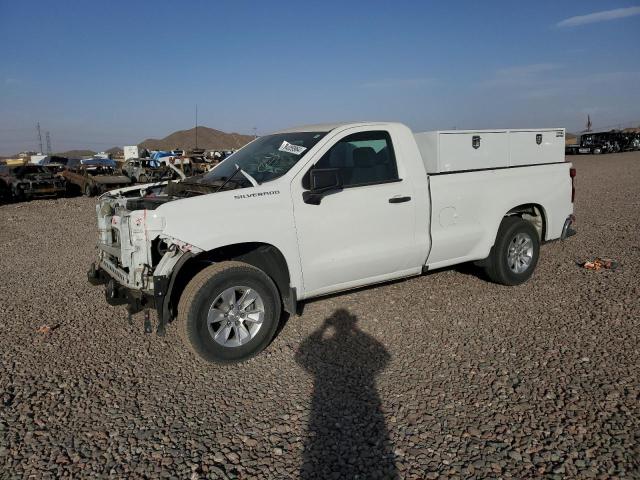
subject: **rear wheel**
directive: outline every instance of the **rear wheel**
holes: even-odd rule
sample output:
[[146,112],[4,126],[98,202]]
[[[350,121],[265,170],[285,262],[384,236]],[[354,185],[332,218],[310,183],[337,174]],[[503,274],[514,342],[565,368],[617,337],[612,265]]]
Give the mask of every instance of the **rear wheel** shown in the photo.
[[84,190],[84,194],[86,197],[90,197],[93,196],[93,190],[91,186],[92,185],[86,184]]
[[517,285],[525,282],[531,277],[536,267],[539,256],[539,239],[537,230],[531,223],[518,217],[505,217],[499,228],[495,244],[491,250],[485,270],[492,281],[506,285]]
[[240,262],[224,262],[208,267],[196,275],[187,286],[182,294],[178,307],[178,328],[185,343],[196,353],[209,362],[227,363],[243,361],[257,354],[267,346],[275,334],[280,319],[281,303],[277,288],[271,279],[261,270]]
[[138,177],[138,183],[148,183],[148,179],[146,175],[143,174]]

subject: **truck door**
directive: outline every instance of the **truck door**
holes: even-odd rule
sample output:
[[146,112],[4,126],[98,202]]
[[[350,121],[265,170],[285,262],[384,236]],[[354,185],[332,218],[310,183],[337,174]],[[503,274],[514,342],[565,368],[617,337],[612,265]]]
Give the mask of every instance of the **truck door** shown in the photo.
[[[415,203],[410,182],[402,178],[403,168],[399,172],[394,146],[389,132],[381,130],[346,134],[332,145],[314,165],[309,166],[293,179],[292,189],[294,213],[305,291],[305,295],[318,295],[402,276],[415,258]],[[302,194],[310,189],[310,170],[315,169],[337,169],[342,179],[343,189],[323,197],[318,205],[305,203]]]

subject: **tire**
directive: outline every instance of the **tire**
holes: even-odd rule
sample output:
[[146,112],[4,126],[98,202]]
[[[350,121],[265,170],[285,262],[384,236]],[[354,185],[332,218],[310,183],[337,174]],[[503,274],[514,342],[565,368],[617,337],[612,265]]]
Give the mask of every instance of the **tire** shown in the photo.
[[89,197],[93,196],[93,190],[91,186],[92,185],[87,184],[84,188],[84,196]]
[[138,177],[137,183],[148,183],[148,180],[146,175],[143,174]]
[[[485,269],[486,273],[493,282],[511,286],[522,284],[532,276],[538,262],[540,242],[537,229],[529,222],[513,215],[504,218],[498,230],[495,244],[492,248]],[[522,255],[518,256],[517,251],[510,253],[512,248],[524,248]],[[521,259],[514,263],[513,259]]]
[[16,187],[12,187],[12,189],[11,198],[13,202],[21,202],[26,200],[26,196],[25,196],[24,192]]
[[594,147],[593,152],[594,155],[598,155],[602,153],[602,152],[601,148],[595,148]]
[[[187,346],[195,353],[208,362],[221,363],[232,363],[246,360],[256,355],[268,345],[275,334],[280,320],[281,310],[281,300],[274,282],[262,271],[245,263],[229,261],[212,265],[199,272],[187,285],[179,301],[177,322],[180,335]],[[259,315],[255,313],[245,314],[244,322],[238,316],[238,311],[230,310],[223,317],[222,315],[228,308],[221,297],[224,292],[235,290],[234,295],[235,299],[242,298],[242,287],[250,290],[261,299],[249,304],[245,311],[256,312],[262,307],[262,320],[257,329]],[[209,325],[208,317],[217,319]],[[249,321],[248,315],[253,315],[254,319]]]
[[67,181],[65,193],[65,197],[72,197],[77,195],[78,193],[78,189],[77,185]]

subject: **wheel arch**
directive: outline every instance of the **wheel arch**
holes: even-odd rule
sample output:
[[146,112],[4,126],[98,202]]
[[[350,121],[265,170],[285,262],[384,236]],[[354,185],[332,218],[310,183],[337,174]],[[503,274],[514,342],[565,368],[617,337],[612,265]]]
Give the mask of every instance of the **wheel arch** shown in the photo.
[[546,210],[540,203],[532,202],[527,202],[511,208],[505,212],[498,219],[496,215],[493,236],[488,239],[488,244],[485,256],[480,260],[473,262],[477,265],[484,266],[487,264],[491,252],[497,241],[500,226],[505,218],[516,216],[531,223],[535,227],[539,237],[540,243],[544,242],[547,234],[547,230],[548,220]]
[[548,223],[546,210],[540,203],[525,203],[512,208],[504,214],[502,218],[510,216],[520,216],[522,219],[532,223],[538,232],[540,242],[544,242],[547,234],[547,227]]
[[221,246],[194,256],[185,262],[175,274],[175,279],[171,294],[170,304],[175,317],[177,306],[185,287],[194,276],[209,265],[226,261],[239,261],[258,268],[270,277],[275,283],[281,298],[284,310],[295,315],[297,300],[296,289],[291,287],[290,271],[285,257],[278,247],[271,244],[259,242],[245,242]]

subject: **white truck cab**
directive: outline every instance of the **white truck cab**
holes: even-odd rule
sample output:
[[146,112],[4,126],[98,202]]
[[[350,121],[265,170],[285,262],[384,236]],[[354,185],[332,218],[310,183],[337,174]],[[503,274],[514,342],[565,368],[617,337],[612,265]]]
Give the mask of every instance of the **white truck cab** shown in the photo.
[[363,122],[292,128],[256,139],[207,173],[177,181],[120,189],[103,195],[97,207],[99,232],[98,259],[88,272],[92,283],[105,283],[109,303],[127,303],[130,313],[154,307],[158,312],[158,333],[163,333],[167,323],[175,318],[189,347],[208,361],[227,362],[243,360],[261,351],[274,336],[282,310],[295,314],[297,303],[309,298],[411,275],[472,260],[483,266],[491,280],[512,286],[525,282],[535,270],[540,243],[572,235],[575,170],[564,159],[564,129],[449,131],[414,133],[401,123]]

